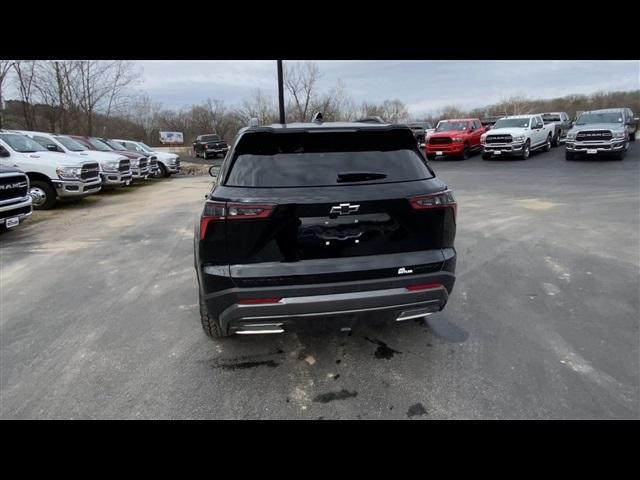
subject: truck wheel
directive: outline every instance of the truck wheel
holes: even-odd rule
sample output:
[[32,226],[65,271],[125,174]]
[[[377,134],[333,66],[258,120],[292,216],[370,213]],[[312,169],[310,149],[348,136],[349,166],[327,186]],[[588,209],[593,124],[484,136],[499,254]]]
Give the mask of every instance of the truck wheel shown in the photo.
[[158,165],[159,169],[158,178],[165,178],[169,176],[168,173],[168,171],[164,164],[160,163]]
[[433,161],[434,159],[435,161],[436,155],[432,154],[428,154],[426,155],[427,159]]
[[553,137],[552,146],[555,147],[559,147],[560,145],[560,133],[555,133],[557,134]]
[[469,157],[470,156],[468,147],[469,146],[465,145],[461,157],[462,160],[467,160]]
[[544,150],[545,152],[549,152],[551,150],[552,144],[552,139],[551,134],[548,135],[546,146],[545,144]]
[[483,160],[487,160],[491,159],[492,155],[489,153],[482,153],[481,157],[482,157]]
[[565,160],[570,161],[570,160],[574,160],[574,154],[573,152],[565,151]]
[[218,321],[218,319],[211,316],[209,313],[205,303],[204,302],[200,296],[199,301],[201,321],[202,327],[206,335],[212,338],[221,338],[228,337],[231,335],[227,332],[224,332]]
[[52,186],[47,182],[40,180],[35,180],[31,182],[29,192],[32,198],[33,206],[33,210],[47,210],[53,208],[56,202],[56,193]]
[[634,132],[629,135],[629,140],[631,141],[635,141],[636,139],[636,132]]
[[529,140],[527,140],[523,148],[523,151],[521,155],[521,158],[524,160],[528,159],[530,154],[530,145]]

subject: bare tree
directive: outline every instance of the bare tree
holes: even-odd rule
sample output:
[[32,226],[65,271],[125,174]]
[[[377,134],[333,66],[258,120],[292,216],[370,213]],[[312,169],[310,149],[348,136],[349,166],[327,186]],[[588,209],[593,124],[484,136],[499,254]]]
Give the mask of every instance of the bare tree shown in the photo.
[[313,113],[310,108],[316,99],[318,82],[321,76],[317,64],[313,62],[305,62],[291,64],[287,63],[284,65],[283,80],[284,85],[292,98],[290,105],[294,111],[289,113],[294,121],[306,122],[310,120]]
[[13,65],[16,74],[19,92],[20,96],[25,127],[30,130],[36,129],[37,123],[35,112],[35,97],[36,91],[35,87],[36,73],[36,61],[15,61]]
[[276,108],[273,99],[265,94],[259,89],[254,89],[249,98],[244,100],[241,106],[236,111],[237,114],[241,122],[246,126],[249,122],[251,118],[257,118],[260,124],[267,124],[276,122],[278,117]]
[[3,91],[5,80],[8,76],[9,72],[13,66],[14,62],[10,60],[0,60],[0,129],[3,128],[4,120],[4,100]]

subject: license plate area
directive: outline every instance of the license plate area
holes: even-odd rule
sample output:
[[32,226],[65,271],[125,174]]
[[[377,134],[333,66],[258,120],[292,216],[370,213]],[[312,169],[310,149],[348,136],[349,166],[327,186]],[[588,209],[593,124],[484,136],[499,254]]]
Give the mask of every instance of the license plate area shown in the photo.
[[5,224],[6,228],[12,228],[18,225],[19,225],[19,217],[10,217],[5,220]]
[[587,154],[597,154],[597,149],[587,149]]

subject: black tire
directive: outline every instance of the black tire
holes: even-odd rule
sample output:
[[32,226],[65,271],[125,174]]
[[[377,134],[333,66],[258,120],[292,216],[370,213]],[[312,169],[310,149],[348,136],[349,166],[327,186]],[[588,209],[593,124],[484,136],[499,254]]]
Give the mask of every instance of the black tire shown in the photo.
[[470,155],[469,149],[467,145],[465,145],[461,157],[462,160],[466,160],[469,159]]
[[573,152],[565,151],[565,160],[569,161],[574,160],[575,157]]
[[636,132],[634,132],[629,135],[629,140],[631,141],[635,141],[636,139]]
[[4,223],[2,224],[0,224],[0,234],[4,233],[8,231],[8,229]]
[[55,205],[57,196],[55,191],[51,184],[45,181],[39,180],[30,181],[30,193],[33,199],[33,210],[47,210],[52,209]]
[[210,315],[206,306],[206,305],[200,296],[199,302],[201,321],[202,327],[206,335],[212,338],[222,338],[231,336],[231,334],[223,330],[219,323],[218,319]]
[[550,133],[547,139],[547,142],[544,148],[543,149],[544,152],[548,152],[551,150],[552,146],[552,138]]
[[158,178],[167,178],[169,175],[169,173],[166,167],[161,163],[158,164],[159,170]]
[[624,151],[619,152],[619,153],[612,157],[613,159],[618,161],[622,161],[625,157],[626,152]]
[[481,156],[483,160],[487,160],[491,159],[492,155],[490,154],[484,153],[483,152]]
[[556,133],[556,134],[553,138],[552,143],[552,147],[556,148],[560,146],[560,133]]
[[521,159],[525,160],[529,158],[530,154],[530,144],[529,140],[527,140],[523,148],[523,151],[521,155]]

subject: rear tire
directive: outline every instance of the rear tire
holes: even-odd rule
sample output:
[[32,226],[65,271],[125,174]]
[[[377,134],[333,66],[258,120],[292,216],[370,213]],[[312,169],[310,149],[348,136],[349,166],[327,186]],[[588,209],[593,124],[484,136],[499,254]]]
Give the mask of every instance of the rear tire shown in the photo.
[[210,315],[206,306],[206,305],[200,296],[199,302],[201,321],[202,327],[206,335],[212,338],[221,338],[228,337],[232,334],[226,332],[225,333],[219,323],[218,319]]
[[33,201],[33,210],[48,210],[53,208],[56,202],[56,193],[53,187],[47,182],[40,180],[35,180],[30,183],[30,191]]

